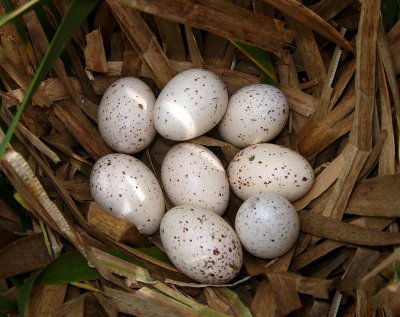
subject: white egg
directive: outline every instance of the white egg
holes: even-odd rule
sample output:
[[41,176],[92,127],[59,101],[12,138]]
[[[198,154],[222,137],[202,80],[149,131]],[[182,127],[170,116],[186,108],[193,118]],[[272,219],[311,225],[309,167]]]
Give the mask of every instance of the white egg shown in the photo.
[[160,228],[160,232],[162,244],[168,256],[175,266],[182,272],[189,277],[201,283],[221,284],[232,280],[240,271],[242,264],[242,251],[240,241],[232,227],[222,218],[210,210],[191,205],[182,205],[171,209],[166,213],[162,220]]
[[192,204],[212,210],[221,216],[228,206],[229,198],[229,183],[227,175],[223,166],[215,154],[203,146],[191,143],[181,143],[172,147],[164,158],[161,168],[161,178],[163,186],[169,198],[174,205]]
[[118,152],[130,154],[136,153],[146,148],[155,137],[156,132],[153,121],[153,116],[155,101],[155,97],[149,86],[139,79],[131,77],[126,77],[118,80],[111,85],[104,94],[100,103],[98,114],[98,125],[100,133],[105,142],[113,149]]
[[156,102],[154,116],[154,123],[157,131],[165,138],[178,141],[188,140],[199,136],[207,132],[217,125],[222,118],[226,110],[228,101],[228,95],[226,87],[224,83],[218,75],[210,71],[203,69],[191,69],[182,72],[169,81],[160,94]]
[[135,158],[125,154],[110,154],[100,158],[95,164],[90,176],[90,191],[94,201],[115,216],[126,220],[135,224],[140,231],[147,235],[155,233],[158,229],[165,210],[164,200],[161,188],[156,178],[149,168],[143,163]]
[[265,84],[253,84],[242,88],[230,97],[227,110],[218,127],[221,137],[226,141],[238,147],[242,148],[254,144],[267,142],[273,139],[283,130],[289,115],[289,108],[287,100],[285,96],[281,90],[273,86]]
[[280,194],[290,201],[294,201],[300,198],[308,192],[312,185],[314,180],[314,173],[312,167],[307,160],[297,153],[287,148],[273,144],[266,143],[249,146],[237,153],[228,166],[228,175],[231,189],[240,199],[245,200],[252,196],[260,193],[273,192]]
[[289,201],[281,195],[273,193],[266,193],[253,196],[248,199],[242,204],[237,213],[235,221],[235,229],[243,247],[251,254],[257,257],[265,259],[270,259],[282,256],[292,248],[298,238],[300,227],[299,218],[296,211]]

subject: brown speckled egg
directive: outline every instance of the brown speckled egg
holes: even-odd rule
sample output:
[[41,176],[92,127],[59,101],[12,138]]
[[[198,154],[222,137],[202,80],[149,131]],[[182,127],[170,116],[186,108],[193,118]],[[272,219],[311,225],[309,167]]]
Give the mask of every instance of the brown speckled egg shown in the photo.
[[162,220],[160,228],[160,232],[162,244],[168,256],[175,266],[187,276],[201,283],[220,284],[228,282],[238,275],[242,265],[242,250],[240,242],[235,232],[229,224],[222,218],[210,210],[191,205],[182,205],[171,209],[165,215]]
[[287,100],[284,94],[279,88],[265,84],[254,84],[243,87],[230,97],[227,110],[218,127],[221,137],[226,141],[238,147],[242,148],[254,144],[267,142],[273,139],[283,130],[289,115],[289,108]]
[[171,148],[163,160],[161,168],[161,177],[163,186],[169,198],[174,205],[192,204],[212,210],[221,216],[228,206],[229,198],[229,182],[224,167],[217,157],[209,150],[205,147],[197,144],[189,143],[180,143]]
[[261,193],[274,192],[280,194],[292,202],[300,198],[308,192],[312,185],[314,180],[314,173],[312,168],[308,161],[299,154],[287,148],[273,144],[266,143],[249,146],[237,153],[228,166],[228,175],[231,188],[238,197],[244,201],[254,195]]
[[155,102],[155,97],[152,91],[144,82],[139,79],[131,77],[126,77],[118,80],[109,87],[104,94],[100,103],[98,114],[98,125],[100,133],[105,142],[113,149],[118,152],[130,154],[136,153],[146,148],[155,137],[156,133],[153,121],[153,114]]
[[226,110],[228,102],[228,95],[226,87],[224,83],[218,75],[208,70],[202,69],[191,69],[182,72],[169,81],[158,97],[156,102],[154,114],[154,124],[159,134],[168,139],[179,141],[185,141],[199,136],[210,130],[217,125],[222,118]]
[[273,193],[254,195],[244,202],[239,209],[235,221],[235,229],[241,242],[243,247],[251,254],[257,257],[265,259],[271,259],[282,256],[292,248],[298,238],[300,227],[299,218],[295,209],[287,199],[280,195]]
[[95,164],[92,170],[90,178],[90,191],[94,201],[115,216],[126,220],[135,224],[141,232],[147,235],[155,233],[158,229],[165,210],[164,200],[161,188],[156,178],[149,168],[143,163],[135,158],[125,154],[110,154],[100,158]]

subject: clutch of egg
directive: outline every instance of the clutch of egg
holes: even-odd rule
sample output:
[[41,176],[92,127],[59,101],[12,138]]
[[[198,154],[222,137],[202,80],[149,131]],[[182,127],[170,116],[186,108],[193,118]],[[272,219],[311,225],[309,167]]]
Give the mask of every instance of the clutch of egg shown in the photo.
[[[178,74],[164,88],[156,100],[149,87],[137,78],[122,78],[112,85],[103,96],[99,111],[99,129],[106,142],[116,151],[130,154],[137,153],[148,147],[157,132],[165,138],[177,141],[185,141],[202,135],[217,126],[223,140],[242,148],[229,164],[226,172],[223,164],[211,150],[201,145],[185,142],[174,145],[165,156],[161,168],[161,181],[167,197],[175,206],[164,215],[165,207],[162,191],[154,174],[142,162],[127,154],[110,154],[96,162],[91,175],[91,193],[95,201],[115,216],[123,218],[135,224],[144,234],[151,235],[160,230],[161,241],[167,254],[176,267],[189,277],[201,283],[214,284],[226,283],[237,276],[242,265],[242,247],[255,256],[266,259],[280,256],[287,252],[296,242],[299,231],[299,224],[297,214],[290,202],[299,199],[311,188],[314,178],[312,167],[301,155],[289,149],[267,142],[277,136],[285,126],[289,112],[287,100],[281,91],[273,86],[260,84],[243,87],[228,100],[227,90],[224,83],[216,73],[202,69],[191,69]],[[244,202],[238,211],[235,223],[236,232],[221,216],[228,207],[230,189]]]

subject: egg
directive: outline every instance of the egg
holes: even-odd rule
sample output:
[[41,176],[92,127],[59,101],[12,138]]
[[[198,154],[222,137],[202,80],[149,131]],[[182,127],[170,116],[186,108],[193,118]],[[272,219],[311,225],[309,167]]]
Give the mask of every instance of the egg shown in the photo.
[[118,80],[111,85],[105,92],[100,102],[98,114],[98,127],[101,135],[105,142],[114,150],[121,153],[133,154],[141,151],[147,147],[155,137],[156,133],[153,121],[154,106],[156,100],[154,95],[149,86],[139,79],[131,77],[126,77]]
[[300,198],[308,192],[312,185],[314,180],[314,173],[312,168],[308,161],[299,154],[285,147],[268,143],[263,143],[249,146],[237,153],[228,166],[228,174],[230,186],[234,193],[243,201],[256,194],[270,192],[274,192],[280,194],[292,202]]
[[191,205],[182,205],[170,209],[165,215],[162,220],[160,228],[160,233],[162,245],[173,264],[182,272],[189,277],[201,283],[214,284],[222,284],[228,282],[238,275],[243,262],[241,245],[238,237],[233,229],[226,221],[211,210]]
[[109,154],[102,157],[95,163],[90,176],[90,192],[95,202],[117,217],[122,218],[136,225],[139,230],[148,236],[155,233],[158,229],[165,210],[163,194],[160,186],[156,178],[149,168],[143,163],[134,157],[124,154]]
[[191,204],[210,209],[220,215],[222,215],[228,206],[229,198],[229,183],[227,175],[223,166],[215,154],[202,145],[190,143],[181,143],[172,147],[164,158],[161,168],[161,178],[164,189],[172,203],[176,205]]
[[254,84],[243,87],[230,97],[226,113],[218,126],[219,133],[223,140],[236,146],[242,148],[254,144],[268,142],[277,136],[283,129],[287,121],[289,113],[289,107],[286,97],[280,89],[271,85],[263,84]]
[[224,83],[218,75],[208,70],[202,69],[191,69],[182,72],[177,75],[171,80],[167,84],[163,89],[157,99],[154,114],[154,121],[155,127],[159,134],[168,139],[179,141],[185,141],[199,136],[210,130],[217,125],[222,118],[226,110],[228,102],[228,95],[226,87]]
[[265,259],[271,259],[282,256],[293,247],[298,237],[300,228],[299,218],[295,209],[288,200],[279,194],[270,193],[256,195],[249,198],[240,206],[235,219],[235,229],[244,249],[254,256]]

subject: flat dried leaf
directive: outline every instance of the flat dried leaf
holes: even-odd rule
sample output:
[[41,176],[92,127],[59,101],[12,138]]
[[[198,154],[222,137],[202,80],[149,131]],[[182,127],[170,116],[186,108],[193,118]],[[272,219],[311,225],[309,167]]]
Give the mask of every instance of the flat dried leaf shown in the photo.
[[400,191],[400,175],[391,175],[393,176],[374,177],[360,181],[356,186],[350,197],[348,205],[346,209],[346,213],[363,216],[376,217],[400,217],[400,202],[398,198],[398,194]]
[[209,306],[217,310],[230,315],[230,316],[251,317],[252,315],[249,309],[245,306],[236,293],[232,291],[227,288],[206,288],[204,292],[207,299],[207,302]]
[[117,0],[107,0],[108,3],[122,30],[131,44],[139,54],[139,55],[143,62],[151,72],[151,76],[161,90],[167,83],[175,74],[168,59],[160,45],[159,45],[156,37],[143,19],[137,11],[131,8],[121,5]]
[[[262,282],[258,287],[255,295],[251,304],[251,311],[254,317],[263,317],[267,316],[274,317],[280,316],[280,307],[278,302],[274,294],[275,293],[275,289],[267,278],[263,278]],[[299,306],[296,299],[294,306],[292,302],[288,305],[293,305],[293,310],[297,309]]]
[[229,143],[215,139],[205,136],[201,136],[194,139],[190,140],[190,142],[206,146],[214,147],[220,147],[226,158],[228,162],[238,153],[241,149],[238,148]]
[[351,261],[349,266],[339,282],[338,287],[341,290],[354,296],[355,295],[355,291],[361,278],[372,269],[376,261],[381,257],[381,253],[375,250],[364,248],[357,248],[357,250]]
[[156,24],[160,35],[163,47],[168,57],[175,60],[186,61],[186,54],[183,40],[180,28],[178,23],[172,22],[165,19],[159,17],[155,17]]
[[87,151],[90,156],[96,160],[103,156],[113,152],[104,141],[98,131],[84,114],[80,108],[72,102],[67,100],[58,102],[54,109],[59,120],[64,124],[67,129],[76,140]]
[[[320,51],[313,34],[312,30],[308,28],[297,22],[294,18],[287,17],[290,26],[294,29],[295,33],[295,40],[297,49],[303,63],[305,69],[309,78],[317,80],[317,85],[313,87],[314,95],[315,96],[320,98],[322,90],[326,77],[326,70],[321,56]],[[300,2],[294,1],[297,2],[300,6]]]
[[361,7],[361,13],[357,37],[356,63],[355,82],[355,116],[354,127],[350,135],[350,142],[363,151],[370,151],[372,147],[372,115],[375,104],[375,91],[376,53],[376,49],[380,10],[380,0],[370,0],[372,1],[362,2]]
[[322,18],[328,21],[335,17],[336,16],[345,9],[351,4],[353,3],[353,0],[343,0],[339,2],[335,0],[322,0],[318,2],[309,7],[312,10]]
[[98,29],[86,34],[86,39],[87,45],[84,50],[85,61],[87,70],[96,72],[101,73],[107,73],[108,71],[105,52],[102,35]]
[[292,273],[269,273],[268,278],[272,286],[278,305],[279,314],[285,316],[291,312],[302,307],[302,304],[299,297],[298,292],[310,295],[317,298],[328,299],[330,290],[335,286],[335,280],[328,280],[309,278]]
[[293,205],[296,209],[298,211],[304,208],[313,200],[318,197],[330,187],[336,180],[339,176],[346,162],[345,161],[344,156],[340,153],[323,171],[323,172],[316,177],[312,187],[307,194],[298,200],[293,203]]
[[400,243],[400,233],[384,232],[364,228],[359,226],[323,216],[318,214],[306,212],[300,213],[301,231],[306,233],[336,241],[369,246],[380,246]]
[[328,39],[352,52],[354,51],[352,45],[344,39],[337,30],[326,21],[315,13],[303,5],[302,3],[295,0],[262,0],[282,12],[284,14],[292,18],[301,24],[320,34]]
[[56,310],[61,306],[64,301],[67,289],[67,284],[62,284],[60,285],[45,285],[35,286],[32,290],[25,311],[26,315],[31,316],[52,317]]
[[[164,295],[156,290],[152,290],[146,287],[142,288],[134,293],[129,293],[105,287],[105,295],[107,296],[120,312],[136,316],[173,317],[179,316],[186,317],[197,317],[202,315],[194,309],[170,297]],[[222,316],[218,313],[213,314],[203,315],[203,316]]]
[[82,204],[80,208],[88,223],[90,225],[102,232],[108,236],[112,239],[118,242],[124,242],[130,244],[134,246],[149,246],[149,240],[142,234],[138,230],[135,225],[124,220],[116,218],[94,202],[88,202],[83,204]]
[[321,214],[337,219],[341,219],[345,210],[349,198],[355,183],[356,182],[364,164],[368,157],[369,153],[361,150],[349,143],[346,147],[343,152],[344,157],[347,163],[333,188],[333,190],[325,207]]
[[206,0],[199,1],[181,0],[173,0],[166,2],[138,0],[121,0],[127,5],[154,15],[158,16],[193,27],[202,29],[226,38],[238,40],[250,45],[254,45],[265,49],[279,56],[284,42],[291,42],[292,38],[292,32],[284,29],[283,22],[272,18],[254,13],[227,2]]
[[33,271],[40,269],[49,263],[50,263],[51,259],[44,242],[42,234],[33,234],[14,241],[7,245],[7,246],[0,250],[0,278],[6,278]]

